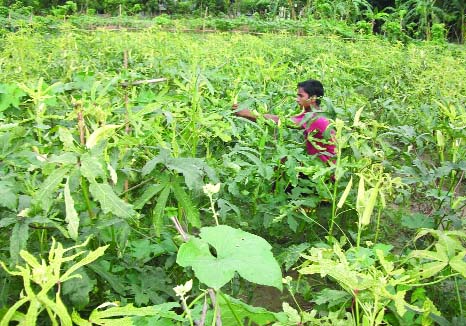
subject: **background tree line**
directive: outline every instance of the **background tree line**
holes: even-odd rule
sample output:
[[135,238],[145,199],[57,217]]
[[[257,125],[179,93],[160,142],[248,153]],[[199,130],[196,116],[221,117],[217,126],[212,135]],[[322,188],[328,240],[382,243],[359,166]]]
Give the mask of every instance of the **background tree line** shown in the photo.
[[69,14],[78,13],[115,15],[120,14],[154,16],[162,13],[175,14],[203,15],[207,13],[215,15],[226,15],[253,14],[268,18],[280,17],[294,19],[326,19],[342,21],[353,24],[358,24],[363,28],[370,30],[375,33],[388,32],[392,35],[401,34],[417,39],[431,40],[437,37],[447,36],[449,40],[464,44],[464,38],[466,26],[465,18],[466,0],[460,0],[105,0],[101,1],[91,0],[19,0],[2,0],[0,3],[3,7],[2,14],[12,9],[37,14],[57,14],[64,13]]

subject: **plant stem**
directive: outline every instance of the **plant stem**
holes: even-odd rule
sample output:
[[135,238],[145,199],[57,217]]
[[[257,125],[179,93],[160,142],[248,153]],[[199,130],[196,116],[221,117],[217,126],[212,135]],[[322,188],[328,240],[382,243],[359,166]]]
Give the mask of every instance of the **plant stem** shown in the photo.
[[356,325],[359,325],[359,306],[357,298],[355,296],[355,302],[356,318]]
[[334,177],[335,179],[333,184],[334,188],[333,187],[332,206],[332,215],[328,234],[330,238],[333,236],[333,231],[334,221],[336,217],[337,201],[337,193],[339,177],[338,178],[337,172],[341,162],[341,157],[342,147],[337,140],[336,144],[337,146],[337,160],[335,166],[335,172]]
[[430,285],[433,285],[442,282],[447,279],[451,277],[455,277],[458,275],[460,275],[460,273],[454,273],[442,278],[436,280],[428,283],[424,283],[408,284],[409,286],[416,287],[422,287]]
[[464,316],[463,314],[463,310],[461,297],[460,295],[458,283],[456,274],[454,277],[455,284],[455,288],[458,301],[459,305],[459,316]]
[[380,205],[378,208],[377,218],[376,231],[374,239],[374,243],[377,243],[378,239],[379,232],[380,226],[380,222],[382,210],[382,208]]
[[287,284],[288,289],[291,295],[293,300],[297,307],[300,312],[301,316],[303,313],[303,312],[299,304],[296,299],[291,287],[291,285]]
[[186,299],[183,295],[181,298],[182,302],[182,306],[186,313],[186,315],[189,320],[190,324],[190,326],[194,326],[193,319],[192,320],[191,312],[187,304]]

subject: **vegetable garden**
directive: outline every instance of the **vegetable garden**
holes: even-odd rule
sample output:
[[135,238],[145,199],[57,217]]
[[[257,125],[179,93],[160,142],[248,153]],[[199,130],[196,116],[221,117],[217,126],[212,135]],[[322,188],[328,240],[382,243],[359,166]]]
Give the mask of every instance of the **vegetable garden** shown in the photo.
[[[347,41],[332,35],[299,37],[283,33],[257,36],[231,33],[193,34],[161,31],[154,27],[139,31],[80,31],[63,22],[53,33],[23,28],[0,39],[0,195],[0,261],[1,325],[330,325],[464,325],[466,288],[465,235],[466,107],[466,51],[462,45],[392,43],[373,36]],[[302,132],[263,119],[253,122],[235,116],[231,106],[236,98],[240,107],[278,115],[284,120],[297,112],[295,99],[296,83],[309,78],[321,80],[327,92],[322,105],[334,128],[338,158],[329,165],[306,154]],[[261,292],[272,293],[269,301],[279,301],[279,311],[268,302],[257,302]]]

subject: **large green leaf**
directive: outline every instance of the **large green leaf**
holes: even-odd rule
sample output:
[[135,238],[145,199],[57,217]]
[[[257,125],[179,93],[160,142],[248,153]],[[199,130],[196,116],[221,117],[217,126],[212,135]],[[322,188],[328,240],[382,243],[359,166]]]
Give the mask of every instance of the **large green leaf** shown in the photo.
[[118,197],[114,192],[111,186],[107,184],[102,184],[94,182],[91,182],[89,188],[92,195],[101,205],[101,209],[106,213],[111,213],[119,217],[124,218],[128,218],[136,214],[131,205],[127,203]]
[[178,183],[174,183],[172,188],[176,199],[178,203],[184,210],[189,223],[195,227],[200,227],[201,225],[199,213],[198,209],[194,205],[190,198],[186,192]]
[[[262,238],[244,231],[226,226],[223,225],[214,227],[205,227],[201,229],[200,235],[201,239],[194,237],[180,247],[177,258],[177,263],[183,267],[192,266],[196,276],[200,281],[213,288],[218,289],[231,280],[236,272],[247,280],[251,282],[263,285],[273,286],[281,290],[282,288],[282,276],[280,268],[271,251],[271,246]],[[217,256],[212,255],[209,249],[209,245],[216,249]]]
[[63,179],[69,170],[67,166],[54,171],[50,176],[48,176],[42,184],[39,190],[36,194],[34,199],[37,204],[46,211],[50,208],[53,202],[52,198],[55,191],[61,183]]

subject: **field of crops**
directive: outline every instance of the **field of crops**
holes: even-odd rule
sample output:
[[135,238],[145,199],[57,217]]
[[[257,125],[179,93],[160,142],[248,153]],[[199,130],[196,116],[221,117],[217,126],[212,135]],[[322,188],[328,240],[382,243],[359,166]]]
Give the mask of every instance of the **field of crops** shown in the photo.
[[[149,29],[136,32],[116,31],[77,32],[65,24],[50,34],[25,28],[0,39],[0,262],[0,324],[41,325],[429,325],[459,325],[465,323],[466,276],[465,247],[466,183],[466,55],[465,46],[391,43],[375,37],[349,41],[336,37],[299,37],[291,35],[203,34],[172,33]],[[256,123],[236,116],[231,107],[237,99],[239,107],[279,115],[283,121],[299,112],[295,100],[297,83],[310,78],[321,80],[326,90],[321,106],[333,124],[338,158],[328,165],[306,153],[302,131],[259,118]],[[266,301],[257,298],[271,292]]]

